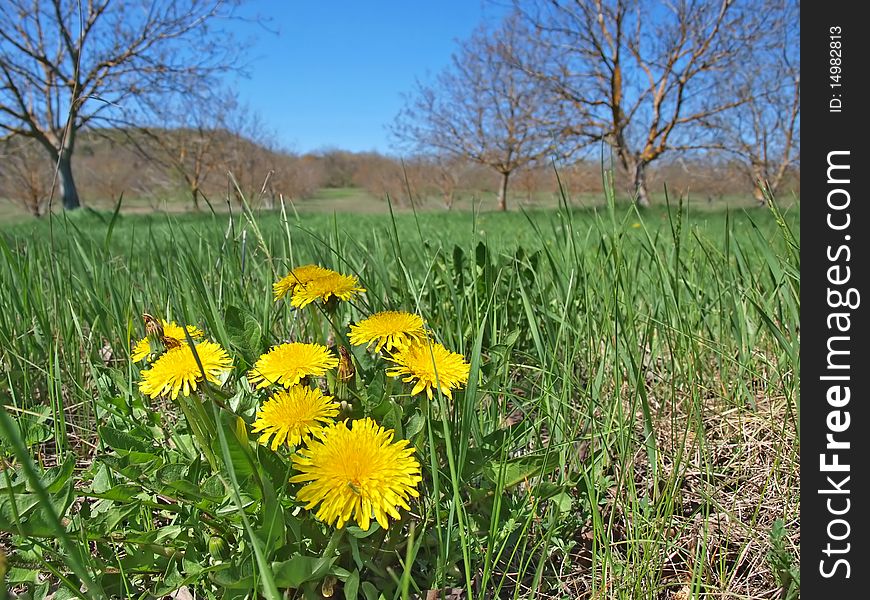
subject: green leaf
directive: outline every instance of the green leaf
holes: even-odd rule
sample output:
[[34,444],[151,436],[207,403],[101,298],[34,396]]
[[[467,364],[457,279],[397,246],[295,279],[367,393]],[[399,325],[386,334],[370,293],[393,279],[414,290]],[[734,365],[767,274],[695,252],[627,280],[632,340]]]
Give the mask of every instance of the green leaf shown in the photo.
[[572,498],[567,492],[563,491],[551,497],[549,500],[551,502],[556,506],[560,513],[566,513],[570,512],[572,505]]
[[166,487],[171,491],[176,492],[171,495],[178,495],[187,499],[198,500],[205,499],[201,492],[201,487],[185,479],[181,479],[166,483]]
[[139,513],[141,507],[139,503],[132,503],[125,505],[114,505],[98,517],[88,521],[88,528],[93,532],[100,532],[104,534],[108,534],[116,530],[119,523],[123,521],[135,518]]
[[[27,515],[39,504],[39,499],[35,494],[27,493],[21,494],[4,494],[0,499],[0,530],[4,531],[17,532],[16,524],[26,519]],[[17,513],[18,519],[15,518]]]
[[254,353],[259,352],[262,336],[262,329],[259,322],[250,314],[246,314],[244,321],[244,334],[247,347]]
[[475,251],[475,261],[479,271],[477,272],[482,272],[487,266],[489,264],[487,248],[486,244],[481,240],[477,245]]
[[[0,479],[0,495],[5,495],[11,492],[22,492],[26,491],[27,483],[27,479],[21,471],[20,467],[13,470],[12,468],[8,469]],[[9,482],[6,481],[6,475],[9,475]]]
[[363,594],[366,600],[380,600],[384,598],[380,591],[369,581],[364,581],[361,586]]
[[104,240],[104,249],[108,252],[111,241],[112,234],[118,219],[123,198],[123,191],[119,196],[110,221],[109,222]]
[[483,474],[494,483],[498,484],[499,480],[503,477],[503,487],[509,488],[529,479],[547,474],[557,469],[561,464],[559,453],[552,452],[548,454],[529,455],[503,462],[495,461],[484,467]]
[[352,557],[354,561],[358,568],[363,568],[365,563],[363,562],[360,554],[359,543],[355,536],[348,537],[348,541],[351,551]]
[[48,597],[48,593],[50,588],[50,580],[46,580],[35,587],[33,594],[33,600],[44,600]]
[[97,459],[113,471],[122,475],[126,478],[132,480],[138,480],[144,476],[151,477],[153,473],[163,465],[162,459],[153,455],[135,452],[125,456],[103,455]]
[[98,429],[101,438],[104,443],[113,448],[120,454],[125,451],[128,452],[135,452],[148,455],[155,457],[154,448],[151,444],[133,435],[107,426],[103,426]]
[[372,417],[376,419],[380,425],[387,429],[393,429],[397,438],[401,439],[405,439],[402,432],[402,425],[401,421],[403,410],[393,398],[387,398],[372,410]]
[[[25,413],[15,416],[15,421],[21,433],[25,446],[30,447],[48,441],[53,436],[53,430],[45,423],[50,415],[50,408],[45,406],[32,409],[38,414]],[[7,447],[11,445],[12,441],[0,430],[0,443]]]
[[240,444],[244,446],[249,446],[249,441],[246,422],[241,418],[236,416],[235,423],[235,435]]
[[319,580],[329,573],[331,568],[337,557],[321,558],[301,556],[296,555],[287,561],[272,563],[272,568],[277,586],[283,588],[300,588],[304,583]]
[[454,245],[453,253],[452,254],[455,279],[460,289],[464,286],[464,267],[465,259],[463,249],[458,245]]
[[91,491],[95,493],[102,493],[112,488],[113,483],[109,467],[104,464],[96,466],[96,473],[94,476],[91,488]]
[[[227,439],[227,444],[234,471],[239,482],[246,491],[258,500],[263,493],[257,480],[253,486],[245,486],[244,482],[250,478],[260,479],[255,472],[255,463],[252,451],[249,445],[240,443],[236,431],[236,417],[222,415],[218,426],[222,427]],[[216,453],[220,453],[220,449],[217,436],[214,441],[214,449]],[[232,424],[227,422],[232,418]]]
[[80,592],[78,590],[74,591],[66,587],[62,586],[57,589],[57,590],[51,597],[52,600],[72,600],[81,598]]
[[423,414],[417,409],[410,418],[404,430],[404,439],[413,439],[423,428],[425,426],[426,420]]
[[167,595],[183,586],[185,582],[185,578],[180,572],[176,561],[172,561],[169,566],[169,570],[157,584],[153,590],[154,595],[161,597]]
[[[34,569],[18,567],[10,567],[6,574],[5,583],[10,584],[28,583],[32,584],[36,583],[39,572]],[[48,585],[48,580],[44,582]]]
[[255,586],[255,580],[248,567],[245,573],[241,571],[239,567],[234,564],[229,567],[215,572],[209,575],[211,581],[227,590],[252,590]]
[[353,538],[360,539],[364,539],[372,535],[381,529],[379,524],[375,521],[372,521],[368,530],[363,530],[359,527],[355,525],[346,525],[346,532]]
[[260,324],[251,314],[236,306],[229,305],[225,310],[224,317],[224,324],[232,346],[241,353],[246,365],[251,365],[261,349],[262,332]]
[[244,340],[244,313],[238,306],[228,305],[224,312],[224,325],[231,341],[235,343],[238,340]]
[[214,475],[205,480],[201,486],[201,490],[204,496],[211,499],[220,499],[226,496],[226,489],[224,484],[218,475]]
[[111,489],[99,493],[95,492],[89,495],[94,497],[125,503],[130,501],[143,490],[137,485],[131,484],[121,484],[111,488]]
[[286,542],[286,530],[283,509],[277,498],[274,487],[268,477],[261,478],[263,490],[263,501],[260,508],[261,512],[261,526],[257,529],[257,533],[264,542],[264,549],[266,553],[275,550],[284,546]]
[[355,600],[358,598],[358,594],[360,582],[359,570],[355,569],[346,580],[344,586],[344,594],[345,600]]
[[[54,537],[57,533],[56,525],[49,512],[49,508],[41,504],[38,494],[26,493],[22,494],[7,494],[0,497],[0,530],[15,533],[20,533],[27,536]],[[51,506],[59,518],[63,518],[72,503],[74,498],[72,482],[68,482],[62,489],[50,497]]]

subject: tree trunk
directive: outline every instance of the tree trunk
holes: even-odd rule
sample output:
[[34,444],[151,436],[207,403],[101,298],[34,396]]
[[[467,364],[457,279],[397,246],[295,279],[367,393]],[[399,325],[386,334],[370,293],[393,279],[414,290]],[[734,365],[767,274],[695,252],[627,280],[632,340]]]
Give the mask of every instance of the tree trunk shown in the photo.
[[642,207],[649,207],[650,203],[645,175],[645,169],[646,163],[639,161],[634,165],[633,182],[637,204]]
[[501,211],[506,211],[506,201],[508,185],[510,174],[509,172],[503,172],[500,186],[498,196],[498,209]]
[[61,151],[57,160],[62,195],[63,207],[67,210],[72,210],[80,207],[79,197],[74,180],[71,161],[72,155],[72,148],[64,148]]
[[199,211],[200,209],[199,202],[200,192],[198,184],[191,184],[190,188],[190,192],[193,204],[194,211]]
[[443,192],[442,195],[445,209],[449,211],[452,209],[454,202],[454,196],[453,192]]

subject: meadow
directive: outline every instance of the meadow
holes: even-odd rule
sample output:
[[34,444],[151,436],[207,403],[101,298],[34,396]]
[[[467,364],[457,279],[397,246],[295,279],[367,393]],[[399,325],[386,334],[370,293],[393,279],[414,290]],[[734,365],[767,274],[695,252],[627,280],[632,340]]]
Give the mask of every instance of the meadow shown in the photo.
[[[8,588],[24,598],[297,598],[661,598],[796,598],[799,593],[799,324],[800,318],[799,205],[701,212],[677,203],[641,211],[610,198],[597,207],[507,212],[441,212],[295,213],[292,208],[193,215],[81,212],[0,226],[0,401],[0,445],[4,462],[0,486],[0,564]],[[293,445],[260,444],[251,427],[267,395],[244,376],[275,345],[292,340],[348,349],[351,360],[310,383],[342,400],[340,416],[354,422],[367,417],[410,444],[420,468],[416,491],[387,523],[325,523],[301,500]],[[142,393],[143,363],[131,361],[131,347],[146,334],[143,313],[196,327],[227,351],[234,366],[226,377],[175,399]],[[437,383],[431,397],[388,373],[389,357],[347,340],[348,326],[384,309],[422,316],[434,340],[465,359],[468,380],[448,394]],[[365,291],[346,301],[295,307],[285,298],[275,301],[272,286],[296,267],[312,263],[355,277]]]

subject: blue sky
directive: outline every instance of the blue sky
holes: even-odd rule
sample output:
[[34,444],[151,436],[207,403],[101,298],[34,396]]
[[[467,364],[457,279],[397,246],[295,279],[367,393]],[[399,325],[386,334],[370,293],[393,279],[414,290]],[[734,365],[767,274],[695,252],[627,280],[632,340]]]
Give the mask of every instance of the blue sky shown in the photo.
[[242,101],[259,114],[267,127],[276,134],[278,144],[288,150],[301,153],[328,148],[339,148],[354,151],[391,151],[387,128],[403,105],[402,94],[413,92],[415,78],[426,79],[447,65],[459,39],[467,37],[482,21],[498,19],[503,9],[483,0],[271,0],[256,0],[244,3],[244,14],[260,14],[278,34],[272,34],[252,25],[235,25],[240,39],[254,38],[249,54],[249,77],[234,84]]

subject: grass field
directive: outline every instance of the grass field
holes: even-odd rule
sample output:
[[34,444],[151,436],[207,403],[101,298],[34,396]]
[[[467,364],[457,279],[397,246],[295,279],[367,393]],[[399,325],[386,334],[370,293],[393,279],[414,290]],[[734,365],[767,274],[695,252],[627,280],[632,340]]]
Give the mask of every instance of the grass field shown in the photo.
[[[305,214],[343,212],[383,215],[388,209],[388,201],[385,195],[376,195],[357,187],[321,188],[309,198],[287,200],[288,210]],[[149,198],[127,194],[122,199],[121,214],[149,214],[157,212],[179,213],[192,212],[192,205],[188,196],[181,192],[158,198]],[[748,194],[731,194],[713,198],[702,194],[688,192],[683,201],[697,212],[749,209],[757,207],[757,201]],[[567,202],[561,195],[551,192],[538,192],[530,196],[520,190],[513,190],[509,197],[508,210],[556,210]],[[465,190],[458,192],[451,210],[489,212],[497,210],[497,198],[494,192]],[[441,197],[415,197],[414,207],[407,202],[402,198],[394,200],[392,209],[398,214],[415,210],[437,212],[447,210]],[[603,208],[606,204],[605,195],[594,191],[568,190],[567,205],[577,209]],[[33,219],[26,211],[8,199],[0,198],[0,224],[20,223]],[[88,197],[84,201],[85,208],[99,211],[113,211],[119,198]],[[207,198],[202,207],[203,212],[211,210],[222,213],[241,209],[235,201],[230,207],[224,198]],[[668,203],[664,190],[655,190],[650,193],[652,205],[661,207]],[[793,207],[798,201],[790,194],[778,200],[781,207]],[[266,203],[255,198],[250,203],[255,209]],[[60,201],[55,199],[53,209],[56,215],[61,211]],[[629,203],[628,195],[615,198],[618,203]]]
[[[9,588],[26,598],[160,598],[181,589],[196,598],[662,598],[796,598],[799,593],[799,270],[799,208],[699,212],[679,205],[640,212],[612,201],[593,208],[500,213],[373,211],[364,214],[242,211],[194,215],[86,213],[0,227],[0,400],[0,443],[6,463],[0,485],[0,562]],[[356,372],[344,390],[332,372],[319,384],[346,399],[341,416],[373,418],[413,446],[422,469],[418,494],[386,527],[330,526],[317,520],[298,498],[290,448],[260,445],[250,427],[266,393],[252,389],[244,375],[269,347],[287,339],[349,347]],[[385,357],[346,342],[347,325],[386,308],[422,315],[436,340],[469,362],[469,380],[451,396],[411,394],[411,385],[384,374]],[[130,360],[130,345],[144,336],[143,312],[197,326],[229,352],[235,366],[228,379],[176,400],[144,396],[138,386],[143,366]],[[272,297],[272,284],[294,267],[312,263],[357,276],[366,292],[333,308],[316,303],[297,309]]]

